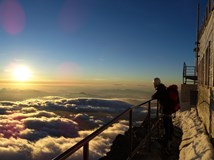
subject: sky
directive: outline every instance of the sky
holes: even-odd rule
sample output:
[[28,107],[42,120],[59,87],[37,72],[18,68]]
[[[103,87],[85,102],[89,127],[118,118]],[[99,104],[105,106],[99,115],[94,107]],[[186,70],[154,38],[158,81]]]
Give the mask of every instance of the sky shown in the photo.
[[[18,81],[25,83],[30,81],[39,82],[59,82],[72,84],[107,85],[114,87],[126,86],[130,85],[139,87],[152,84],[153,77],[160,77],[163,83],[171,83],[182,84],[182,69],[184,61],[188,65],[194,65],[194,54],[193,50],[195,46],[196,32],[197,0],[161,0],[146,1],[140,0],[0,0],[0,35],[1,39],[0,44],[0,78],[1,82]],[[202,0],[202,4],[206,3]]]

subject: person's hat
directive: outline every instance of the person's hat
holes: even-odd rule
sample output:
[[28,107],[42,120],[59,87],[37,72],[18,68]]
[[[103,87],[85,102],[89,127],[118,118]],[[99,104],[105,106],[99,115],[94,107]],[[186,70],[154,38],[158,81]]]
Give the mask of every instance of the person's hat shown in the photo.
[[156,77],[157,78],[154,78],[153,82],[155,86],[159,85],[161,82],[160,78]]

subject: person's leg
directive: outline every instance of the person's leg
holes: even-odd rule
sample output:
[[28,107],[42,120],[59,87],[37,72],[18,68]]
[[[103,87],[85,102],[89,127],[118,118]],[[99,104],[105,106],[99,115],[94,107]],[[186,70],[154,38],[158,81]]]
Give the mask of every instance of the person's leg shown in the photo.
[[172,146],[173,140],[172,142],[173,137],[174,127],[172,121],[172,117],[170,116],[167,117],[168,124],[167,128],[168,126],[168,136],[166,144],[166,149],[167,153],[171,153],[170,152],[172,148]]
[[172,140],[172,136],[173,136],[174,129],[172,121],[172,117],[167,115],[166,114],[163,118],[163,123],[165,131],[165,135],[164,136],[167,141],[170,140]]
[[169,139],[170,135],[170,129],[169,124],[169,120],[168,116],[164,115],[163,118],[163,123],[165,131],[164,139],[165,143],[165,145],[166,145]]
[[174,132],[174,127],[172,122],[172,118],[173,117],[169,116],[169,131],[170,129],[169,134],[169,140],[173,140],[172,139]]

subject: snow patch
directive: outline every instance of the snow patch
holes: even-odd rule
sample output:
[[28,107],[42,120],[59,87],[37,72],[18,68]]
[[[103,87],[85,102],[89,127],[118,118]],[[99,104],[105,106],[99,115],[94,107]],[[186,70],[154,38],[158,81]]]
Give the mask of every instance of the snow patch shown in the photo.
[[190,109],[192,110],[182,112],[178,111],[176,114],[176,119],[180,121],[180,128],[181,128],[183,132],[182,141],[179,147],[180,151],[179,159],[181,160],[188,159],[188,160],[192,159],[209,160],[214,159],[214,152],[212,144],[210,142],[208,135],[206,134],[206,130],[200,118],[197,116],[195,108]]

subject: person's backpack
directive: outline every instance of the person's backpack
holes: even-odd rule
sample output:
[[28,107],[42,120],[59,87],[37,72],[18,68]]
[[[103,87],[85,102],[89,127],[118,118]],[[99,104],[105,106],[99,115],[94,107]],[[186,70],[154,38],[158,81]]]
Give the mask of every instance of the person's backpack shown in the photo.
[[171,113],[174,113],[180,109],[179,98],[178,89],[177,85],[173,85],[175,84],[168,86],[167,88],[168,102],[170,107]]

